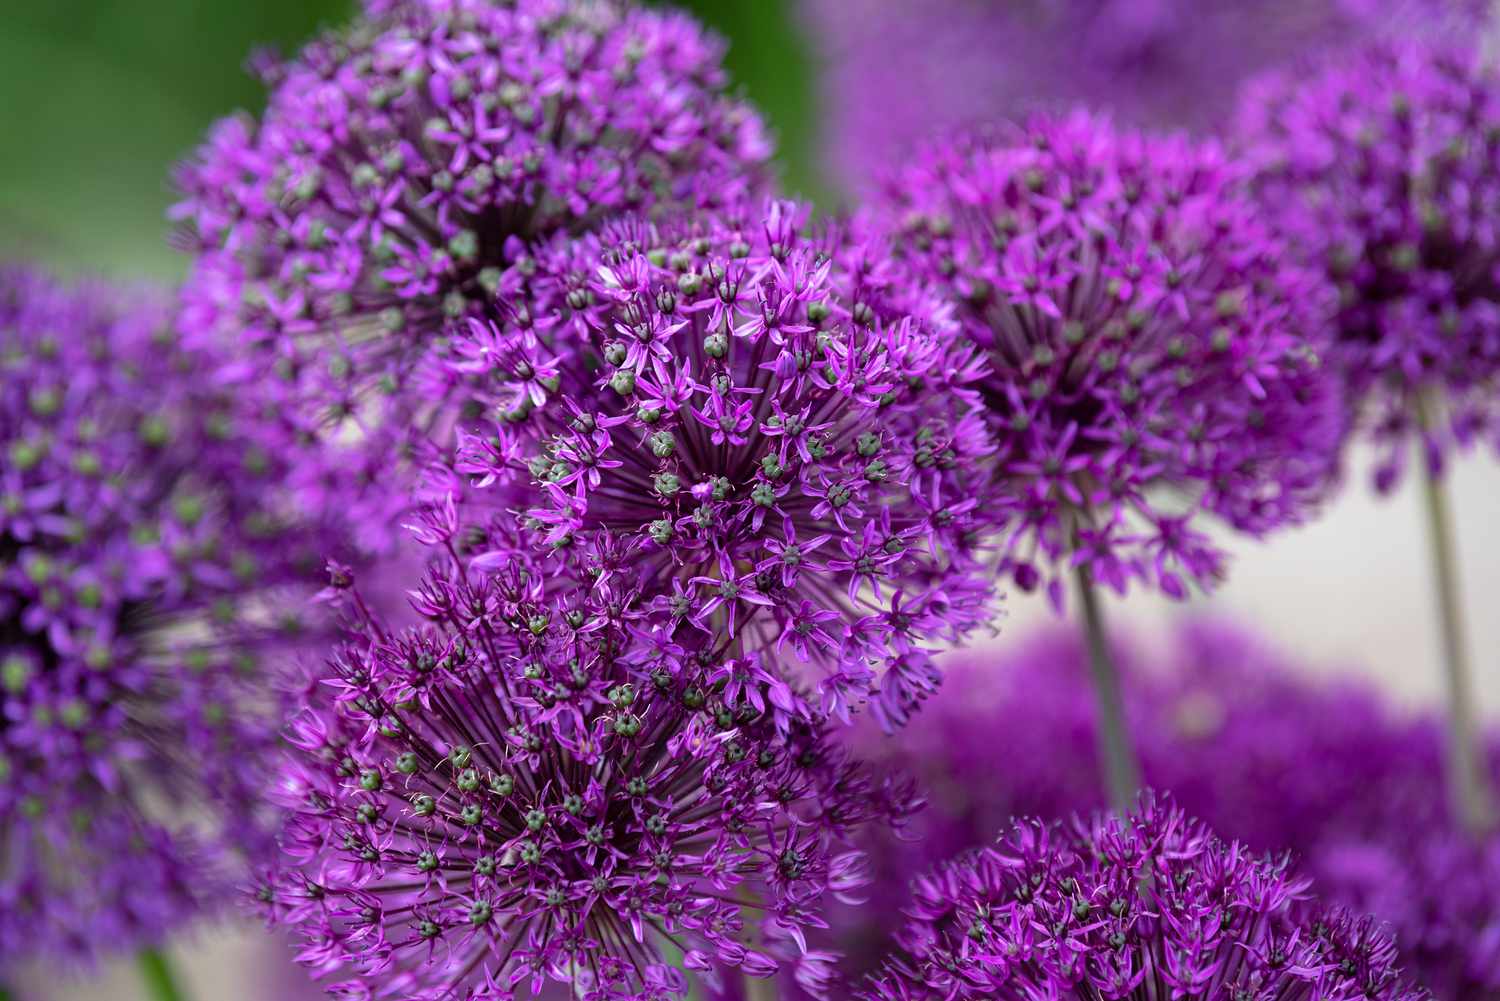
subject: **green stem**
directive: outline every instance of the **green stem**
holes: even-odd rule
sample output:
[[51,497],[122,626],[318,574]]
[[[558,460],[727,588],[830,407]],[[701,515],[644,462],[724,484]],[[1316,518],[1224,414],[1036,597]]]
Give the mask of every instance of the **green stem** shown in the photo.
[[775,978],[759,978],[745,975],[744,980],[746,1001],[775,1001],[778,997]]
[[137,956],[138,966],[149,997],[154,1001],[186,1001],[187,996],[181,987],[177,976],[169,959],[161,950],[154,948],[141,949]]
[[[1464,825],[1474,834],[1484,834],[1493,828],[1497,816],[1493,793],[1488,780],[1476,717],[1472,675],[1465,642],[1453,528],[1446,490],[1440,477],[1423,455],[1424,493],[1432,567],[1435,579],[1448,707],[1447,771],[1452,803]],[[1430,414],[1425,402],[1418,405],[1422,427],[1430,427]]]
[[0,1001],[17,1001],[19,995],[12,991],[7,984],[0,983]]
[[1112,806],[1122,814],[1133,808],[1141,785],[1140,770],[1129,738],[1118,674],[1111,655],[1098,596],[1087,566],[1079,566],[1076,571],[1077,588],[1082,615],[1097,712],[1097,751]]

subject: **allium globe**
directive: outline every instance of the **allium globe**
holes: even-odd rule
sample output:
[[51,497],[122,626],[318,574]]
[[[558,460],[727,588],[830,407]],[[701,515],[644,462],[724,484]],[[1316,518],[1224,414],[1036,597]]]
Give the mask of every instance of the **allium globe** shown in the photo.
[[1246,90],[1237,126],[1241,142],[1257,168],[1259,195],[1280,224],[1338,288],[1337,338],[1327,360],[1348,385],[1350,403],[1381,450],[1374,481],[1383,492],[1399,481],[1413,438],[1425,443],[1427,464],[1437,474],[1454,448],[1488,435],[1500,446],[1500,229],[1494,221],[1500,209],[1500,76],[1475,49],[1409,42],[1376,46],[1325,64],[1319,73],[1269,78]]
[[89,283],[68,287],[27,268],[0,267],[0,651],[0,969],[36,957],[84,957],[156,942],[201,907],[231,899],[238,856],[271,849],[258,807],[265,759],[280,724],[263,684],[265,663],[295,638],[299,620],[289,599],[316,575],[323,536],[275,502],[278,487],[298,446],[252,397],[219,393],[210,377],[222,359],[184,348],[172,328],[165,294]]
[[1211,131],[1233,110],[1238,85],[1251,75],[1302,61],[1333,46],[1415,31],[1435,32],[1478,26],[1489,13],[1487,0],[1151,0],[925,0],[800,0],[821,74],[823,156],[836,178],[852,188],[872,183],[893,162],[937,131],[1020,116],[1035,110],[1081,102],[1141,125]]
[[195,262],[183,296],[188,329],[239,338],[259,351],[250,378],[275,370],[294,409],[334,425],[337,441],[358,436],[373,459],[353,465],[372,480],[390,477],[392,454],[414,449],[412,430],[437,429],[453,415],[431,405],[445,387],[429,384],[422,360],[453,320],[486,314],[502,273],[534,238],[591,229],[606,217],[670,204],[705,208],[764,184],[770,147],[757,114],[725,93],[721,44],[684,15],[595,0],[372,0],[355,24],[311,43],[293,60],[262,65],[273,93],[260,121],[239,115],[220,122],[198,154],[178,171],[185,242]]
[[473,324],[470,337],[455,344],[456,370],[500,416],[491,428],[465,436],[458,469],[528,515],[536,547],[615,546],[649,600],[639,623],[688,648],[720,658],[805,664],[827,711],[843,717],[873,689],[884,720],[898,723],[934,685],[928,646],[959,638],[983,620],[989,582],[974,561],[972,533],[985,484],[974,470],[988,448],[972,385],[979,369],[970,349],[955,337],[943,308],[926,301],[883,243],[835,225],[809,228],[805,210],[789,203],[664,223],[623,222],[581,239],[554,241],[501,277],[512,307],[503,322]]
[[1225,842],[1169,804],[1148,799],[1130,816],[1105,815],[1070,830],[1031,820],[1019,821],[996,844],[959,858],[916,880],[902,941],[907,954],[894,959],[857,994],[868,1001],[984,1001],[1000,997],[1079,999],[1274,998],[1288,1001],[1416,1001],[1428,996],[1401,978],[1393,941],[1373,920],[1315,908],[1308,896],[1308,883],[1289,870],[1285,860],[1255,855],[1240,844]]
[[764,689],[714,684],[701,658],[667,644],[640,642],[624,624],[638,582],[605,574],[588,587],[519,558],[493,574],[462,563],[433,570],[413,597],[427,624],[395,633],[366,615],[294,728],[295,755],[280,786],[292,816],[282,841],[293,864],[262,896],[274,917],[293,926],[304,944],[302,959],[329,977],[329,988],[340,996],[447,1001],[541,996],[548,983],[570,984],[571,996],[588,1000],[682,998],[688,987],[683,971],[764,977],[804,962],[817,974],[822,955],[800,957],[802,929],[821,924],[816,907],[824,893],[849,893],[864,882],[862,859],[846,847],[853,830],[876,819],[900,820],[911,808],[901,788],[878,783],[814,727],[796,720],[779,727]]
[[[1116,643],[1131,733],[1146,781],[1222,833],[1258,851],[1289,851],[1323,902],[1370,914],[1391,926],[1408,971],[1442,1001],[1494,997],[1500,990],[1500,836],[1474,840],[1451,813],[1438,775],[1443,764],[1443,728],[1433,715],[1401,712],[1376,687],[1356,678],[1332,678],[1243,627],[1209,621],[1185,624],[1164,641]],[[871,727],[856,730],[853,753],[885,769],[910,773],[927,797],[928,807],[912,819],[903,840],[871,834],[859,840],[871,859],[870,905],[829,910],[830,933],[816,937],[817,945],[843,953],[851,976],[870,969],[879,959],[881,942],[900,924],[897,914],[911,876],[935,856],[950,856],[983,844],[1013,816],[1065,817],[1101,808],[1106,797],[1093,756],[1095,717],[1085,645],[1072,629],[1053,628],[1022,639],[1002,651],[958,653],[943,659],[944,686],[895,740]],[[1500,776],[1500,739],[1489,742],[1489,775]]]
[[1320,370],[1330,293],[1316,274],[1289,261],[1288,247],[1261,219],[1244,192],[1243,177],[1215,144],[1138,134],[1078,112],[1064,118],[1035,117],[1022,128],[935,143],[889,177],[874,211],[924,281],[950,296],[963,329],[988,355],[990,369],[978,383],[996,449],[989,465],[1000,494],[995,509],[1015,512],[1001,566],[1027,591],[1064,565],[1086,566],[1095,578],[1122,590],[1132,578],[1181,598],[1189,583],[1210,584],[1222,574],[1223,553],[1200,529],[1204,514],[1256,536],[1302,519],[1321,495],[1335,459],[1343,423],[1334,384]]

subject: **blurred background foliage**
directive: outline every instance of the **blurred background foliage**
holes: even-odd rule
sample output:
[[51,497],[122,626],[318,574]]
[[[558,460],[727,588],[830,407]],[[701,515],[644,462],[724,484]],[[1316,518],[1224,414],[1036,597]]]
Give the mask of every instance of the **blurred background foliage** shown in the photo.
[[[267,45],[289,53],[320,27],[339,24],[350,16],[358,0],[51,0],[7,5],[0,41],[0,108],[4,109],[0,162],[0,257],[29,257],[69,269],[170,278],[182,272],[183,260],[167,246],[171,167],[192,150],[213,120],[237,109],[259,110],[265,92],[244,67],[249,53]],[[813,162],[812,68],[787,0],[678,0],[729,39],[728,71],[768,116],[781,144],[785,176],[790,189],[813,197],[827,194]]]

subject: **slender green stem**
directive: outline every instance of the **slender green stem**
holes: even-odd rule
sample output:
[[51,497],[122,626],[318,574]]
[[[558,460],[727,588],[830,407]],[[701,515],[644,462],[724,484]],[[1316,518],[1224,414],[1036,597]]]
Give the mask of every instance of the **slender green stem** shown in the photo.
[[160,949],[148,948],[140,951],[137,957],[139,970],[149,997],[154,1001],[186,1001],[187,996],[183,989],[169,959]]
[[1128,733],[1118,674],[1111,655],[1098,596],[1087,565],[1076,569],[1077,590],[1081,609],[1097,712],[1097,751],[1112,806],[1122,814],[1133,807],[1141,785],[1140,770]]
[[[1478,835],[1493,829],[1496,818],[1494,796],[1486,771],[1476,718],[1472,676],[1464,634],[1453,526],[1444,484],[1428,462],[1422,461],[1424,476],[1424,495],[1430,548],[1440,622],[1448,707],[1447,774],[1452,804],[1465,826]],[[1419,410],[1424,428],[1429,426],[1429,411],[1425,405]]]
[[776,1001],[778,995],[774,978],[759,978],[746,975],[744,979],[746,1001]]

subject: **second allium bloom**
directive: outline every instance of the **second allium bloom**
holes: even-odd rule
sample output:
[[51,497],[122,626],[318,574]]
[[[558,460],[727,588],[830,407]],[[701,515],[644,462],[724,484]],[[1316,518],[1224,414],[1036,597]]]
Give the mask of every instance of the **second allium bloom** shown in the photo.
[[534,546],[617,548],[616,559],[647,584],[644,622],[659,634],[717,661],[778,657],[811,665],[827,709],[841,714],[876,686],[885,717],[898,721],[931,686],[927,641],[956,638],[980,621],[987,584],[968,554],[976,505],[976,458],[987,449],[970,385],[977,371],[969,350],[951,337],[943,310],[923,301],[883,245],[833,226],[809,231],[803,210],[780,202],[767,208],[660,225],[625,223],[578,241],[559,240],[505,275],[503,299],[517,304],[502,324],[474,326],[458,371],[476,381],[501,416],[494,430],[468,438],[459,467],[484,483],[500,483],[500,500],[529,510]]
[[1426,43],[1375,47],[1324,66],[1320,74],[1271,78],[1247,92],[1238,128],[1258,171],[1258,190],[1269,208],[1337,286],[1340,297],[1332,361],[1384,453],[1375,474],[1377,487],[1388,490],[1398,480],[1414,435],[1425,439],[1428,462],[1439,471],[1446,453],[1480,435],[1500,435],[1500,232],[1494,222],[1500,207],[1500,77],[1474,52]]
[[1002,496],[1019,515],[1004,561],[1024,589],[1070,557],[1118,589],[1134,578],[1181,597],[1188,581],[1206,585],[1221,574],[1222,554],[1200,531],[1201,515],[1214,514],[1236,529],[1258,535],[1304,517],[1329,477],[1342,426],[1332,381],[1323,376],[1321,331],[1332,299],[1317,275],[1291,264],[1284,244],[1258,220],[1237,173],[1216,146],[1117,130],[1101,120],[1081,114],[1059,119],[1037,118],[1019,131],[936,144],[890,178],[878,208],[926,279],[949,294],[965,331],[989,355],[990,371],[980,384],[996,446],[992,473]]

